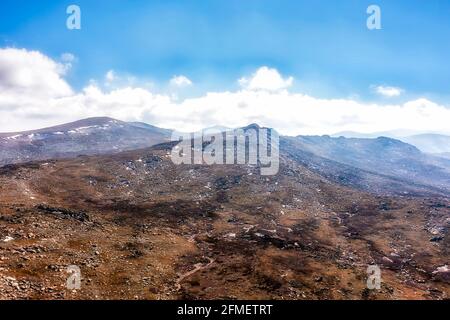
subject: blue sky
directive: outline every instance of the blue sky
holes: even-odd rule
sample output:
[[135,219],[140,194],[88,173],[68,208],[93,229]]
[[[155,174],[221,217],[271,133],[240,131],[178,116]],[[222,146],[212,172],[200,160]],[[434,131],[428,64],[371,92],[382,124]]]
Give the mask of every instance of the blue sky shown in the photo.
[[[112,116],[123,120],[144,121],[169,128],[182,127],[188,131],[211,125],[236,126],[256,122],[293,134],[317,134],[351,130],[365,132],[396,130],[450,133],[450,62],[450,1],[446,0],[341,0],[337,1],[325,0],[190,0],[176,1],[128,0],[86,0],[58,1],[1,0],[0,5],[0,126],[0,131],[35,128],[89,116]],[[66,25],[66,7],[76,3],[81,9],[82,30],[67,30]],[[381,30],[369,30],[366,26],[368,6],[373,4],[381,8]],[[77,58],[61,72],[60,64],[62,53],[70,53]],[[189,79],[189,85],[176,87],[170,85],[170,78],[180,75]],[[111,69],[114,81],[108,82],[105,76]]]
[[[79,62],[68,77],[73,86],[80,88],[91,78],[97,78],[110,69],[162,81],[175,74],[186,74],[198,84],[197,90],[234,89],[238,77],[262,65],[276,68],[282,73],[296,77],[295,86],[304,92],[323,97],[345,97],[356,94],[362,99],[375,99],[369,89],[371,85],[382,84],[402,87],[410,94],[425,95],[446,101],[450,85],[450,1],[420,1],[366,1],[362,0],[318,1],[211,0],[207,1],[139,1],[100,0],[94,1],[55,1],[1,0],[0,39],[2,45],[38,50],[52,57],[57,57],[65,51],[76,55]],[[65,28],[66,7],[71,4],[80,5],[82,12],[82,31],[70,31]],[[382,8],[382,30],[369,31],[366,27],[366,8],[374,2]]]

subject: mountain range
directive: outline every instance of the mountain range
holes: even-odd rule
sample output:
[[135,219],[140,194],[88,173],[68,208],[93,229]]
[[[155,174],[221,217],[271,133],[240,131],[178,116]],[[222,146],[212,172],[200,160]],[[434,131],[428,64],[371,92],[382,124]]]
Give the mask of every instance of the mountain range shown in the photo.
[[[450,160],[444,156],[440,157],[423,152],[414,146],[396,139],[384,137],[370,138],[353,138],[322,136],[300,136],[294,137],[282,136],[280,140],[281,154],[290,152],[293,156],[298,157],[302,155],[304,163],[312,166],[331,161],[343,166],[377,175],[398,179],[419,185],[423,185],[442,190],[450,190]],[[107,154],[118,153],[123,151],[144,148],[170,141],[172,130],[164,129],[140,122],[125,122],[110,118],[100,117],[86,119],[53,127],[24,132],[8,133],[0,133],[0,164],[9,164],[48,159],[69,158],[84,155]],[[438,139],[445,142],[445,136],[427,135],[409,137],[413,141],[424,143],[428,141]],[[225,131],[231,129],[216,125],[213,129]],[[260,128],[256,123],[245,128]],[[438,150],[431,147],[427,150]]]
[[372,133],[361,133],[350,131],[346,131],[331,135],[334,137],[359,138],[373,139],[380,137],[387,137],[400,140],[404,142],[415,146],[423,152],[437,155],[438,156],[445,156],[446,153],[450,153],[450,136],[441,134],[429,133],[416,134],[411,131],[405,131],[401,130],[399,131],[391,131]]

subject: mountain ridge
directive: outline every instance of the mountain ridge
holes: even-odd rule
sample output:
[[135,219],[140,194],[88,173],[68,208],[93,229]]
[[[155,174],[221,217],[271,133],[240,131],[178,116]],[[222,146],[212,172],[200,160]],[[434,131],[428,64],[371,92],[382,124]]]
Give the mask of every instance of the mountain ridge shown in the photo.
[[[131,150],[146,148],[170,141],[172,131],[141,122],[126,122],[106,117],[94,117],[52,127],[16,133],[11,133],[7,136],[0,134],[0,164],[7,164],[59,158],[68,158],[83,155],[110,154]],[[294,137],[280,136],[281,146],[285,146],[291,150],[280,150],[281,154],[288,151],[292,154],[303,155],[306,151],[319,158],[302,156],[303,162],[321,162],[320,158],[335,162],[371,173],[397,178],[417,184],[446,190],[450,190],[450,160],[443,157],[432,157],[422,152],[416,147],[400,140],[387,137],[369,138],[352,138],[324,136],[300,136]],[[258,130],[263,127],[253,123],[241,128],[245,130],[251,129]]]

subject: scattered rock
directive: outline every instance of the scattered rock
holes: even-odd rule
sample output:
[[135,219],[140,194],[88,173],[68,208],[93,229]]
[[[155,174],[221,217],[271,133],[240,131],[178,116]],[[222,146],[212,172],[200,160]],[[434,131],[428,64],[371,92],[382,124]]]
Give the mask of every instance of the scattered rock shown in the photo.
[[432,237],[430,240],[430,242],[439,242],[443,240],[445,238],[441,236],[434,236],[436,237]]
[[89,221],[89,217],[87,213],[83,211],[76,211],[68,209],[52,207],[44,204],[38,204],[36,208],[41,211],[52,214],[60,216],[64,218],[71,218],[82,222]]
[[14,238],[10,236],[7,236],[1,241],[5,242],[9,242],[13,240],[14,240]]

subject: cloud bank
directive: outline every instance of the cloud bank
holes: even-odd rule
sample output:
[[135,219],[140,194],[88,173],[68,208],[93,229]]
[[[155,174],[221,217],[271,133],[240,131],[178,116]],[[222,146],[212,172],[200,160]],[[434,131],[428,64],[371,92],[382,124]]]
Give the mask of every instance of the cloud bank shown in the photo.
[[[242,126],[254,122],[275,128],[283,134],[295,135],[300,134],[330,134],[342,131],[373,132],[404,129],[415,131],[449,133],[450,109],[423,98],[400,104],[372,104],[362,103],[349,99],[323,99],[289,91],[295,79],[283,76],[275,69],[261,67],[252,74],[238,80],[241,88],[235,91],[209,92],[199,97],[178,101],[171,95],[154,92],[147,88],[132,84],[125,84],[120,87],[101,86],[98,82],[93,81],[80,91],[75,93],[64,77],[68,71],[67,63],[71,63],[76,58],[67,56],[59,62],[51,59],[40,52],[8,48],[0,50],[0,132],[15,131],[43,127],[94,116],[108,116],[126,121],[144,121],[158,126],[186,131],[198,130],[202,128],[217,125],[232,127]],[[175,86],[194,85],[186,76],[178,76],[172,79]],[[116,76],[111,70],[102,81],[108,82],[114,80]]]

